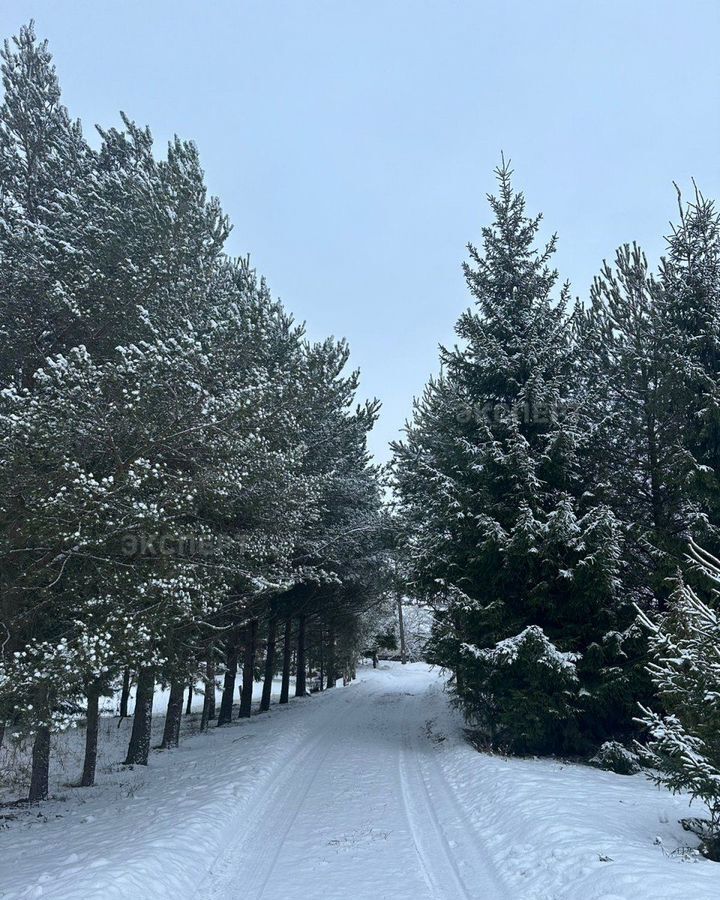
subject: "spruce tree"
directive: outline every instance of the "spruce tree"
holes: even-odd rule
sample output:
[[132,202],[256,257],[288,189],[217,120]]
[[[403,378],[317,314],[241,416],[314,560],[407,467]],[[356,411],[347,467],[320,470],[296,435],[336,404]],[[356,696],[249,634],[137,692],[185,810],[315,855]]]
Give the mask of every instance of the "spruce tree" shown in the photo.
[[689,558],[701,586],[696,590],[681,577],[664,615],[655,621],[643,614],[642,619],[649,632],[651,653],[648,669],[663,706],[662,712],[642,706],[642,721],[649,731],[649,743],[641,749],[658,783],[664,784],[674,792],[685,792],[707,804],[711,819],[704,833],[704,851],[714,859],[720,859],[720,676],[720,561],[694,543],[689,548]]
[[611,730],[629,725],[615,721],[608,685],[619,677],[617,664],[622,655],[613,634],[632,619],[620,595],[621,535],[613,511],[595,498],[579,464],[584,436],[574,397],[573,332],[567,310],[568,286],[552,297],[558,274],[549,265],[557,242],[554,236],[541,250],[534,247],[541,219],[527,217],[523,195],[512,190],[510,167],[504,163],[497,171],[499,195],[489,198],[495,221],[483,230],[483,251],[471,246],[464,274],[475,305],[460,317],[456,329],[461,345],[442,352],[443,375],[429,385],[407,429],[407,439],[395,445],[394,473],[403,514],[412,531],[408,541],[416,582],[438,607],[431,658],[454,671],[457,699],[493,744],[523,753],[588,750]]

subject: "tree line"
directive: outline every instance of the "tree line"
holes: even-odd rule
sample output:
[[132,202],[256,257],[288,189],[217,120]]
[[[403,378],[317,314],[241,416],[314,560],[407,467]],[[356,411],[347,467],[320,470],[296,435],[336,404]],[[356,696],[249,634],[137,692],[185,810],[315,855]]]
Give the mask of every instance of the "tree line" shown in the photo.
[[678,196],[678,218],[657,271],[652,269],[639,245],[624,244],[596,276],[587,303],[571,302],[570,285],[561,282],[552,262],[557,238],[538,242],[541,217],[528,214],[523,194],[515,189],[508,162],[497,167],[498,194],[489,197],[492,218],[478,247],[469,244],[464,271],[472,306],[457,320],[457,345],[441,349],[441,371],[416,402],[405,438],[394,444],[392,465],[404,564],[413,592],[436,608],[429,658],[451,671],[455,698],[487,746],[513,753],[592,756],[599,748],[638,744],[660,780],[710,802],[716,834],[720,824],[720,668],[717,594],[720,542],[720,222],[715,205],[696,189],[689,203]]
[[[3,100],[0,111],[0,739],[7,726],[33,741],[30,800],[47,797],[51,734],[85,716],[87,724],[83,785],[94,783],[100,698],[120,691],[125,713],[132,679],[137,688],[127,764],[147,764],[155,685],[170,688],[162,745],[177,745],[185,687],[200,678],[206,685],[201,728],[230,721],[238,673],[242,674],[239,716],[250,716],[253,680],[264,677],[261,710],[268,709],[273,675],[282,672],[281,703],[289,698],[291,666],[297,695],[306,694],[305,672],[321,666],[324,685],[331,688],[372,638],[373,614],[388,590],[388,531],[379,470],[370,461],[365,440],[378,415],[378,402],[357,403],[358,373],[349,370],[345,341],[310,342],[245,258],[233,259],[223,249],[231,227],[216,198],[208,197],[195,145],[176,137],[159,157],[150,132],[123,115],[120,128],[98,128],[98,146],[92,147],[63,104],[51,54],[30,23],[2,51]],[[222,702],[215,711],[215,675],[223,677]]]
[[[156,685],[170,689],[162,746],[176,746],[187,685],[205,682],[201,729],[250,715],[253,682],[263,680],[261,712],[269,707],[273,677],[281,673],[281,702],[307,691],[306,674],[319,670],[323,687],[352,672],[359,652],[390,639],[382,610],[406,593],[435,610],[427,658],[448,670],[456,699],[486,745],[506,752],[590,757],[604,747],[638,744],[660,780],[710,803],[714,836],[720,827],[720,617],[720,220],[714,204],[699,192],[682,202],[658,269],[652,269],[638,245],[623,245],[597,275],[586,303],[576,302],[552,265],[557,237],[538,243],[541,218],[530,214],[504,160],[480,247],[470,245],[464,270],[472,305],[457,321],[457,346],[441,349],[441,371],[417,401],[405,438],[392,446],[393,515],[384,506],[384,475],[369,459],[365,440],[378,415],[378,402],[357,403],[358,382],[344,341],[311,342],[245,258],[233,258],[224,250],[231,227],[216,198],[208,197],[195,145],[175,138],[159,157],[150,132],[123,115],[119,128],[99,128],[95,147],[65,109],[49,50],[29,25],[3,47],[0,122],[0,730],[32,741],[31,800],[47,796],[52,733],[85,718],[87,726],[82,784],[94,783],[101,698],[118,694],[125,715],[132,684],[136,695],[126,764],[147,764]],[[222,700],[215,710],[215,682],[222,679]]]

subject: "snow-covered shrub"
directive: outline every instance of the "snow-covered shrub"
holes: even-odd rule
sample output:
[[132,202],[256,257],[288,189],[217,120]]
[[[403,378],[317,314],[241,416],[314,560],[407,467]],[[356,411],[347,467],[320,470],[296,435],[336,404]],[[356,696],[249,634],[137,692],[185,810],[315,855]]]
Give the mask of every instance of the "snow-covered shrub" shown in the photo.
[[664,709],[661,713],[642,707],[642,721],[649,731],[650,742],[643,752],[655,772],[654,779],[674,792],[683,791],[707,804],[711,817],[708,840],[704,844],[706,851],[720,860],[720,839],[720,589],[720,561],[692,543],[689,556],[712,587],[703,600],[698,591],[682,579],[667,614],[654,622],[642,615],[642,620],[650,632],[651,663],[648,667]]
[[641,768],[637,754],[627,748],[617,741],[606,741],[601,746],[595,756],[590,759],[590,764],[602,769],[623,775],[632,775],[638,773]]
[[501,641],[491,648],[478,648],[469,644],[462,645],[466,661],[465,671],[474,675],[465,686],[466,696],[473,690],[472,718],[487,734],[494,747],[522,754],[548,754],[564,749],[576,727],[578,679],[576,673],[577,654],[560,652],[539,626],[529,626],[516,636]]

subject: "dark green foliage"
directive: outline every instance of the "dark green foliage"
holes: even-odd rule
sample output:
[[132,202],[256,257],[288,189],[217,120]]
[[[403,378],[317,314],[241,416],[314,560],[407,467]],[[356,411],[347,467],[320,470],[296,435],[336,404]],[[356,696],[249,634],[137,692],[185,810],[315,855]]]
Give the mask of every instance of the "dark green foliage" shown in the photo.
[[603,743],[595,756],[590,760],[591,764],[599,768],[623,775],[630,775],[637,774],[641,769],[637,754],[625,747],[617,741],[608,741]]
[[675,792],[684,791],[706,804],[710,814],[710,821],[705,839],[709,854],[715,854],[720,840],[720,666],[720,608],[718,586],[720,582],[720,561],[696,545],[690,544],[689,558],[695,568],[696,581],[703,586],[697,589],[680,580],[664,614],[654,621],[646,616],[642,619],[650,635],[650,660],[648,669],[662,704],[661,712],[642,707],[642,721],[648,730],[649,742],[643,752],[656,780]]
[[460,696],[465,708],[472,711],[474,722],[488,735],[491,745],[500,750],[523,754],[546,754],[577,745],[578,712],[573,700],[577,693],[578,681],[574,655],[558,652],[539,627],[531,625],[521,633],[486,650],[468,648],[463,655],[462,678]]
[[[28,731],[67,726],[85,707],[85,697],[113,691],[127,668],[174,687],[176,713],[181,686],[194,681],[209,659],[249,621],[265,624],[277,609],[334,633],[334,656],[345,665],[366,639],[369,609],[381,602],[387,576],[380,475],[365,447],[380,404],[357,404],[359,373],[346,370],[350,351],[343,340],[311,344],[245,259],[230,259],[223,250],[230,227],[217,199],[208,196],[195,145],[176,138],[159,154],[150,132],[123,115],[120,127],[100,130],[100,147],[93,151],[63,105],[49,50],[29,25],[2,53],[4,96],[0,111],[0,476],[0,718]],[[131,761],[147,762],[149,705],[137,720]],[[165,746],[177,743],[177,719],[168,722]]]
[[381,650],[394,651],[398,649],[398,643],[396,634],[394,628],[388,627],[387,629],[377,635],[375,643],[378,649]]
[[[495,222],[483,230],[483,252],[471,246],[465,276],[475,305],[456,324],[460,346],[442,352],[443,377],[430,383],[417,407],[405,441],[395,445],[394,475],[404,521],[411,534],[406,543],[416,588],[439,609],[430,649],[431,659],[453,670],[456,694],[468,718],[485,729],[493,743],[522,753],[583,752],[618,728],[628,728],[629,703],[616,702],[629,688],[623,650],[613,650],[606,637],[612,632],[622,644],[635,613],[620,589],[623,568],[621,528],[616,516],[587,476],[582,461],[591,439],[578,406],[575,330],[566,310],[567,285],[552,297],[558,274],[548,266],[556,245],[554,236],[541,250],[534,247],[541,219],[526,216],[524,198],[513,190],[508,166],[498,169],[499,196],[489,198]],[[517,645],[517,655],[510,658],[501,649]]]

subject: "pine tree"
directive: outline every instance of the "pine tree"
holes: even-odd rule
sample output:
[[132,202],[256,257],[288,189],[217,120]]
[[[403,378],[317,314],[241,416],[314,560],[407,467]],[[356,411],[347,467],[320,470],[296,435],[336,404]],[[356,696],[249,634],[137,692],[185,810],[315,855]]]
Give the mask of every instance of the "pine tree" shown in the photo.
[[79,123],[71,121],[63,104],[57,77],[46,42],[37,40],[32,21],[12,42],[6,40],[1,54],[4,95],[0,116],[0,338],[4,349],[0,363],[0,381],[14,380],[17,385],[29,385],[32,373],[47,356],[72,347],[81,329],[82,313],[75,291],[85,262],[78,238],[85,215],[78,194],[92,164],[92,153],[84,140]]
[[680,476],[684,503],[682,525],[714,552],[720,549],[720,359],[720,216],[713,202],[707,199],[696,189],[693,201],[684,206],[679,195],[679,222],[668,238],[668,251],[661,264],[659,278],[661,289],[658,299],[668,370],[668,402],[674,411],[675,441],[678,450],[676,467]]
[[582,355],[582,371],[578,372],[583,388],[583,410],[592,439],[583,461],[592,473],[595,484],[623,524],[626,539],[625,553],[629,563],[627,585],[640,605],[646,606],[664,590],[664,579],[674,571],[675,542],[682,527],[682,491],[675,474],[677,470],[677,435],[673,426],[672,379],[657,298],[661,287],[650,273],[645,256],[637,245],[625,245],[617,251],[614,270],[606,263],[591,290],[591,304],[580,325],[579,348]]
[[369,463],[365,439],[377,416],[376,402],[353,409],[359,374],[346,372],[348,346],[331,340],[312,346],[245,259],[230,260],[223,250],[230,226],[216,198],[208,197],[195,146],[175,138],[160,156],[149,132],[124,115],[120,127],[100,130],[101,146],[92,152],[63,106],[50,54],[28,26],[2,56],[5,93],[0,116],[0,335],[7,345],[0,367],[0,728],[9,721],[34,742],[31,798],[46,796],[51,734],[85,716],[88,725],[82,784],[93,783],[97,754],[99,699],[123,686],[126,715],[131,672],[138,687],[127,764],[148,764],[154,685],[171,687],[162,746],[177,745],[184,687],[202,674],[207,681],[202,728],[212,716],[212,688],[221,645],[228,645],[229,712],[233,698],[232,655],[245,652],[243,712],[249,712],[256,667],[257,628],[271,624],[265,661],[267,708],[274,669],[275,619],[285,621],[283,684],[287,701],[293,618],[298,623],[298,693],[304,694],[306,634],[330,633],[336,672],[358,650],[368,607],[376,603],[384,585],[383,518],[379,471]]

